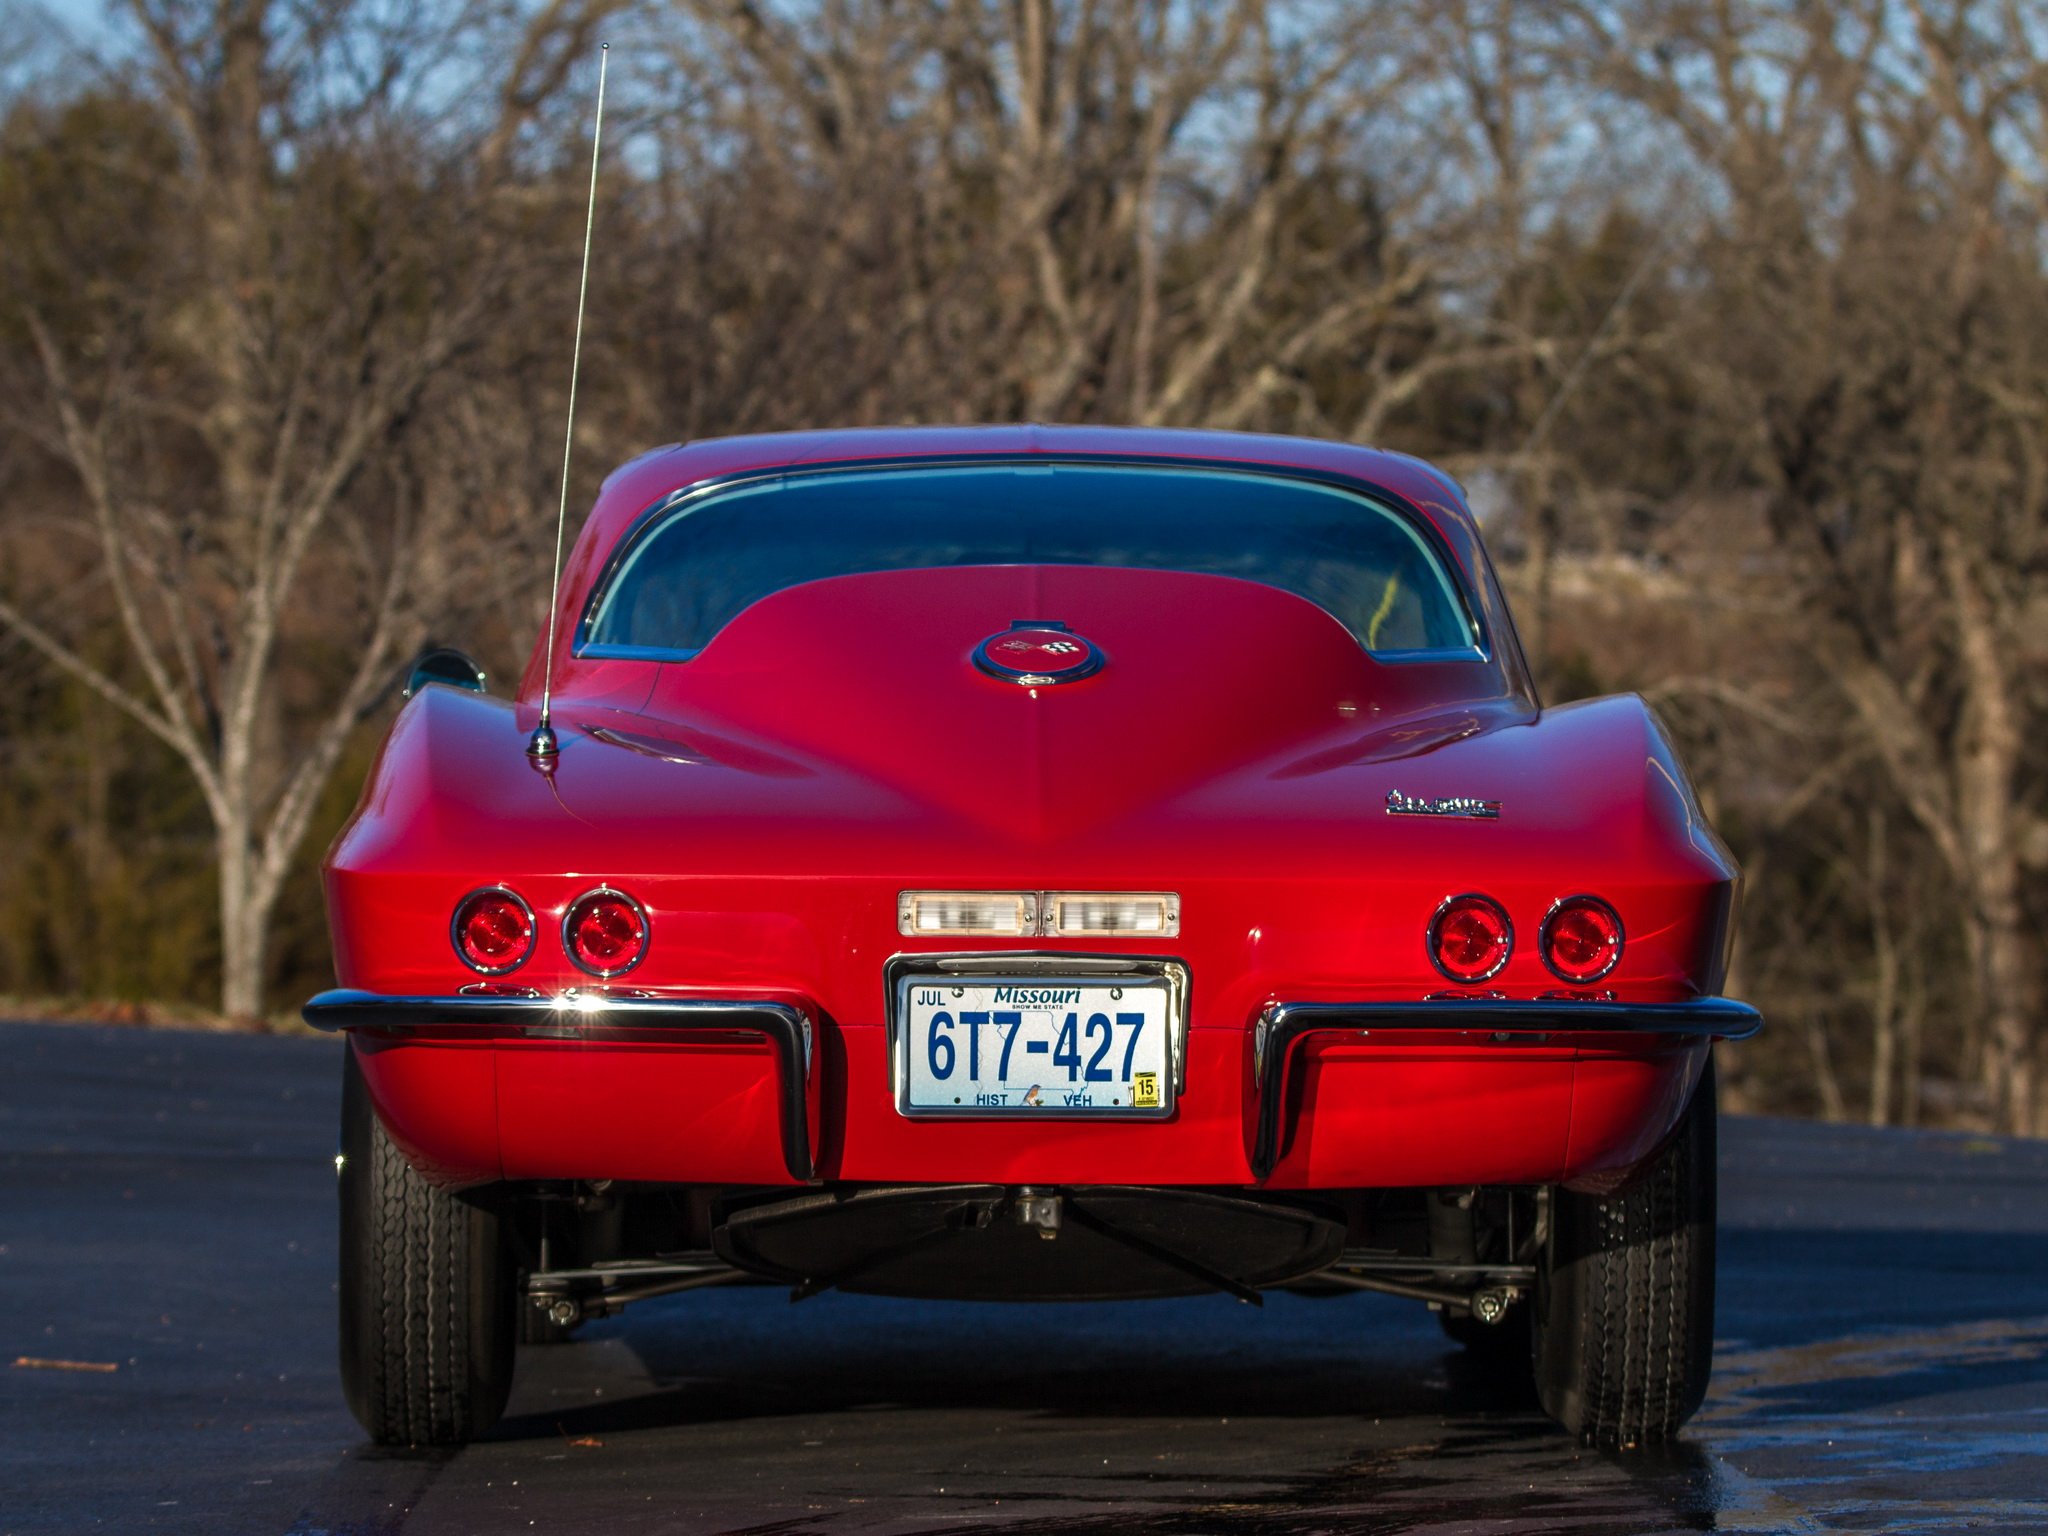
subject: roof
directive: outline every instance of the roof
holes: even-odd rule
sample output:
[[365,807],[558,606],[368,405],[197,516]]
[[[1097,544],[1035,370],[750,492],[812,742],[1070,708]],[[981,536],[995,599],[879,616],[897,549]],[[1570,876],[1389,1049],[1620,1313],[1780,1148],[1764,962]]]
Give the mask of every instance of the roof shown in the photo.
[[641,511],[675,490],[707,480],[798,465],[971,456],[1010,457],[1112,456],[1154,460],[1206,461],[1293,469],[1342,477],[1377,486],[1411,503],[1436,522],[1453,547],[1462,551],[1477,540],[1474,520],[1455,481],[1424,461],[1405,454],[1327,440],[1207,430],[1021,424],[992,426],[863,428],[712,438],[657,449],[621,467],[607,479],[581,540],[608,549]]
[[[1510,633],[1485,560],[1476,522],[1455,482],[1425,461],[1399,453],[1325,440],[1217,431],[1029,424],[1004,426],[874,428],[740,436],[700,440],[652,450],[610,474],[564,565],[552,623],[558,649],[569,647],[578,615],[620,539],[640,515],[679,489],[710,481],[798,466],[925,459],[1060,457],[1199,462],[1292,470],[1347,480],[1380,489],[1407,502],[1434,524],[1457,564],[1475,587],[1474,598],[1499,632]],[[538,691],[546,635],[530,659],[520,690],[523,698]]]

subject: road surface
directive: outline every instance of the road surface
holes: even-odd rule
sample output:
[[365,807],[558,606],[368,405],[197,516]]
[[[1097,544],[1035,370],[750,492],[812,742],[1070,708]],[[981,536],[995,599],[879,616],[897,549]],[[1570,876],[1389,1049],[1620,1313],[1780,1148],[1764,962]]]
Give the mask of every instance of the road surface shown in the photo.
[[[1713,1395],[1685,1442],[1664,1455],[1606,1456],[1574,1449],[1519,1395],[1475,1376],[1419,1306],[1379,1297],[1273,1298],[1262,1312],[1225,1299],[1029,1308],[823,1296],[792,1307],[779,1289],[714,1290],[664,1299],[591,1327],[585,1343],[524,1352],[508,1419],[489,1440],[458,1453],[396,1454],[366,1448],[341,1404],[333,1355],[335,1049],[332,1042],[19,1024],[0,1029],[0,1533],[161,1531],[309,1536],[470,1536],[499,1531],[650,1533],[1302,1536],[1323,1532],[1643,1533],[1669,1531],[2048,1532],[2048,1144],[1739,1119],[1725,1124],[1719,1341]],[[6,1364],[19,1357],[117,1366],[93,1372]]]

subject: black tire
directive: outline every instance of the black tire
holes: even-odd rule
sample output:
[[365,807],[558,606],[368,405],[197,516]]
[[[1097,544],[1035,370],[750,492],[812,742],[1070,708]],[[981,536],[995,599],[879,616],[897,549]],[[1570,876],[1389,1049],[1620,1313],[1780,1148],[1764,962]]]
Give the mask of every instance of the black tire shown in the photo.
[[1704,1399],[1710,1373],[1714,1307],[1716,1196],[1716,1119],[1714,1074],[1711,1057],[1676,1133],[1642,1173],[1619,1193],[1605,1197],[1557,1190],[1552,1210],[1553,1231],[1540,1262],[1533,1321],[1537,1390],[1544,1410],[1584,1444],[1615,1451],[1671,1439]]
[[514,1262],[496,1213],[472,1201],[435,1189],[408,1164],[377,1119],[351,1045],[345,1052],[340,1174],[340,1363],[345,1395],[352,1413],[372,1440],[383,1445],[438,1446],[459,1445],[487,1430],[501,1415],[510,1392],[517,1327]]

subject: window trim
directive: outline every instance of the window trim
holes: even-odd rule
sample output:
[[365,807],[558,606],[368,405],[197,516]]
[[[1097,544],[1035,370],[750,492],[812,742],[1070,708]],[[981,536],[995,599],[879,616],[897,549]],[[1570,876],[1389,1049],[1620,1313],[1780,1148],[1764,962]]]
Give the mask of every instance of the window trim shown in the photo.
[[[589,638],[593,622],[629,556],[687,502],[711,499],[733,490],[786,480],[864,471],[887,473],[921,469],[1105,467],[1206,472],[1301,482],[1341,491],[1378,506],[1404,521],[1437,560],[1475,633],[1473,646],[1380,653],[1372,650],[1343,620],[1302,594],[1252,578],[1235,578],[1288,593],[1317,608],[1354,639],[1362,653],[1377,664],[1395,666],[1455,663],[1491,664],[1497,656],[1476,569],[1469,572],[1435,523],[1406,499],[1380,485],[1350,476],[1295,466],[1177,456],[1069,453],[1055,455],[965,453],[837,460],[755,468],[694,481],[664,494],[637,513],[609,551],[579,610],[570,650],[573,659],[684,663],[701,654],[704,647],[663,647],[597,642]],[[778,592],[811,583],[796,582]]]

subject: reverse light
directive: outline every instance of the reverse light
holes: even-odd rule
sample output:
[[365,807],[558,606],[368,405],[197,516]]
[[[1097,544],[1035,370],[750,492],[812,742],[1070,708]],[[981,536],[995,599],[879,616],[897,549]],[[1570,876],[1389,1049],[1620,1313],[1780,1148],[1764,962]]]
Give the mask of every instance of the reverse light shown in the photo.
[[1612,907],[1594,896],[1576,896],[1560,901],[1547,916],[1539,934],[1539,946],[1546,966],[1561,979],[1576,984],[1596,982],[1610,973],[1619,962],[1625,941],[1621,921]]
[[470,892],[457,905],[451,923],[451,941],[462,961],[483,975],[500,975],[515,969],[531,955],[538,930],[530,908],[517,894],[503,887],[489,887]]
[[903,936],[962,935],[1024,937],[1038,932],[1039,907],[1037,894],[1021,892],[972,892],[906,891],[899,894],[899,931]]
[[564,948],[573,964],[602,980],[628,972],[645,957],[650,929],[644,909],[629,895],[601,886],[572,901],[565,914],[562,927]]
[[1179,897],[1171,893],[1078,893],[1056,892],[1045,895],[1041,929],[1047,935],[1067,938],[1136,936],[1173,938],[1180,933]]
[[1513,948],[1513,927],[1500,904],[1481,894],[1463,894],[1446,900],[1432,919],[1427,932],[1427,946],[1432,963],[1444,976],[1459,983],[1474,983],[1492,978],[1506,965]]

